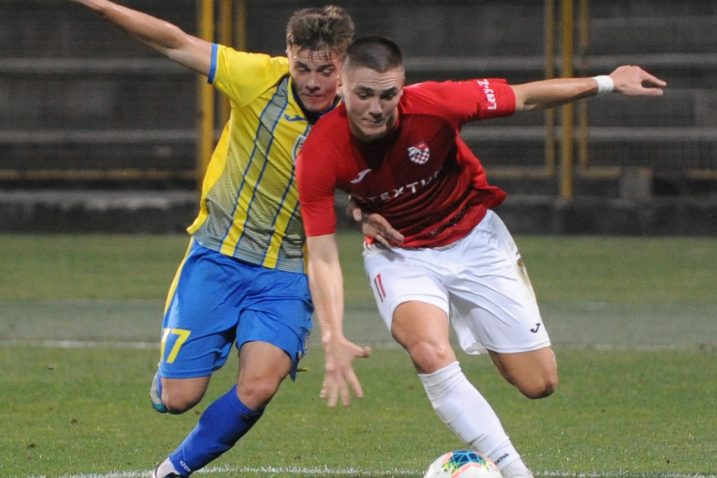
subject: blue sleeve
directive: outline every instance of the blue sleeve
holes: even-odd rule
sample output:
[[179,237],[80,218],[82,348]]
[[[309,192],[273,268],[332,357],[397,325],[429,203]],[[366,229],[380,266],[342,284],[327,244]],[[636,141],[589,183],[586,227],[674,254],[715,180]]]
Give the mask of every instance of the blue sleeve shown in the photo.
[[218,55],[218,45],[215,43],[212,44],[211,58],[209,74],[207,80],[210,85],[214,83],[217,67]]

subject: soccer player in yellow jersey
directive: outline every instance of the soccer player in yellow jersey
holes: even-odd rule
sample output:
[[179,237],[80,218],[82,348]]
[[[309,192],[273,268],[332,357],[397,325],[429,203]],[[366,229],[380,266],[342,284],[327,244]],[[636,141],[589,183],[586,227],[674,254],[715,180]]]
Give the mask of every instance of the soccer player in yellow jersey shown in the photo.
[[[313,309],[304,268],[303,248],[305,240],[294,176],[294,160],[315,120],[335,106],[338,73],[345,49],[353,38],[354,25],[344,10],[335,6],[298,10],[287,25],[287,58],[242,52],[189,35],[173,24],[106,0],[75,0],[139,41],[176,62],[208,77],[208,81],[231,100],[231,116],[215,149],[204,180],[199,214],[189,230],[192,236],[190,246],[168,294],[162,330],[160,363],[150,393],[154,408],[161,412],[182,413],[196,405],[205,394],[211,374],[225,363],[234,343],[239,351],[239,368],[236,386],[207,407],[193,431],[151,474],[158,478],[190,475],[232,447],[256,422],[286,376],[294,377],[310,329]],[[369,350],[357,348],[356,355],[366,356]]]

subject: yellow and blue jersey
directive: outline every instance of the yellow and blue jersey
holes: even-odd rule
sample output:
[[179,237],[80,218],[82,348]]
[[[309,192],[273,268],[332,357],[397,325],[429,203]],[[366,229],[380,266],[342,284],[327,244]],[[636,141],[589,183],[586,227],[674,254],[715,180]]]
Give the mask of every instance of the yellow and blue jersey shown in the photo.
[[292,89],[287,58],[242,52],[220,45],[213,45],[209,82],[230,99],[231,114],[214,151],[203,181],[199,214],[188,230],[197,242],[205,247],[250,263],[273,269],[295,272],[304,272],[303,250],[305,239],[299,209],[294,166],[298,152],[311,127]]

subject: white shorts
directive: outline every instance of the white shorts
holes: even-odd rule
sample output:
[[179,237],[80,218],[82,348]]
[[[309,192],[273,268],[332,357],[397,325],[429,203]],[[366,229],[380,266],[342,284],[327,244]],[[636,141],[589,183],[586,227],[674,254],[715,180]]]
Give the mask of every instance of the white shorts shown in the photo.
[[517,247],[502,220],[490,209],[484,219],[464,238],[448,246],[437,248],[406,249],[398,248],[388,249],[378,246],[367,246],[363,254],[365,268],[381,315],[390,331],[393,313],[399,304],[409,301],[418,301],[438,306],[449,316],[461,348],[469,354],[477,354],[489,350],[501,353],[525,352],[549,346],[550,340],[542,320],[532,286]]

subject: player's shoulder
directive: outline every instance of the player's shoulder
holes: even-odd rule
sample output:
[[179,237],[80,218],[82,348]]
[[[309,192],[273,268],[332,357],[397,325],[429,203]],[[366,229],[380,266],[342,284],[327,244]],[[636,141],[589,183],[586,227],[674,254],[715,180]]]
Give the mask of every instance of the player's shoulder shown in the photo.
[[287,57],[281,56],[272,56],[264,53],[260,53],[241,51],[225,45],[217,44],[217,52],[218,62],[226,65],[231,70],[242,70],[245,74],[252,74],[253,70],[267,75],[279,77],[287,74],[289,70],[289,65]]
[[462,88],[461,81],[426,81],[406,86],[404,89],[404,96],[406,101],[413,101],[418,103],[425,102],[434,103],[442,100],[458,91]]
[[428,81],[408,85],[404,89],[404,93],[412,97],[423,98],[440,97],[462,92],[467,88],[475,88],[480,84],[480,80],[476,79],[467,79],[463,80]]
[[410,113],[440,115],[440,112],[458,97],[460,96],[461,89],[457,87],[457,82],[453,81],[427,81],[409,85],[404,88],[401,104],[403,113]]

